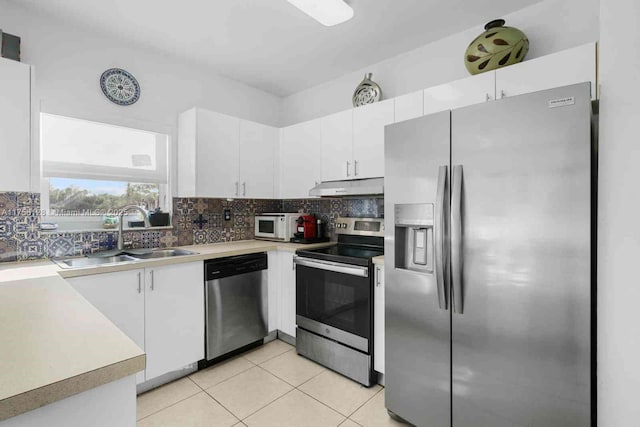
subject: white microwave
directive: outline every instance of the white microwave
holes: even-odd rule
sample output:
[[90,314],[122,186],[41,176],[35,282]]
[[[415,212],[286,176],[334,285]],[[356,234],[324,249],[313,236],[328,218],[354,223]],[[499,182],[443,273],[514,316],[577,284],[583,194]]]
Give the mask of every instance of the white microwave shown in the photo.
[[272,240],[277,241],[283,241],[288,242],[294,235],[297,226],[296,221],[300,216],[305,215],[304,213],[263,213],[255,217],[255,228],[254,235],[256,239]]

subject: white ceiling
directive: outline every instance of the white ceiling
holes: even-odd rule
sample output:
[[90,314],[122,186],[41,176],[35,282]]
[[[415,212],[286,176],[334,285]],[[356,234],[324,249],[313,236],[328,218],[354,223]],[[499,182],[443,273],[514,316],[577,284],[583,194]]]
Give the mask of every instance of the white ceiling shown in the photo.
[[166,53],[185,61],[207,65],[219,73],[281,96],[285,96],[343,75],[449,35],[472,27],[540,1],[532,0],[346,0],[355,10],[355,19],[327,29],[284,0],[49,0],[16,0],[21,4],[61,18],[66,22],[73,21],[108,35],[126,39],[137,46]]

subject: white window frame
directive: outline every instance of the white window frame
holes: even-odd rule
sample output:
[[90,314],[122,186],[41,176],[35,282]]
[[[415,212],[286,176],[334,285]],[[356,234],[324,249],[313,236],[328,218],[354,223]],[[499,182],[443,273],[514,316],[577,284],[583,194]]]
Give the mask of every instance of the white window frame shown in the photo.
[[[59,233],[68,232],[109,231],[102,227],[102,215],[77,215],[73,216],[61,215],[50,215],[49,188],[49,178],[43,177],[42,167],[40,170],[40,183],[39,187],[41,196],[41,211],[45,213],[40,221],[59,224],[55,232]],[[150,129],[150,126],[138,123],[116,124],[88,118],[71,116],[67,114],[47,113],[41,110],[41,114],[51,114],[88,121],[157,133],[167,137],[167,183],[159,184],[159,205],[164,212],[169,212],[173,218],[172,187],[173,168],[174,162],[173,132],[164,126],[161,131]],[[136,212],[123,217],[123,229],[142,230],[145,228],[131,228],[127,225],[129,220],[135,220],[137,216]],[[109,181],[122,181],[119,179],[115,179],[105,176],[100,180]],[[78,175],[77,179],[96,179],[90,176],[83,177]],[[42,135],[40,131],[40,141],[42,141]],[[115,205],[114,209],[119,208]],[[153,128],[158,126],[151,126]]]

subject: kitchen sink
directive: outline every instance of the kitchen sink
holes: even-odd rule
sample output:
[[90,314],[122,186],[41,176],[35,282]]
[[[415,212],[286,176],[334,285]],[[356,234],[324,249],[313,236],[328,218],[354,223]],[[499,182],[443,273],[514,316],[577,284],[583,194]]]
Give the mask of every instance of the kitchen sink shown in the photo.
[[66,269],[73,268],[77,268],[94,267],[108,265],[113,265],[123,263],[129,263],[152,259],[165,258],[198,254],[194,252],[181,249],[173,249],[139,249],[107,251],[80,258],[73,258],[54,260],[59,266]]
[[128,262],[133,262],[138,261],[138,259],[128,255],[121,255],[102,257],[92,257],[74,258],[59,260],[54,260],[57,264],[63,268],[73,268],[94,267],[106,265],[110,265]]
[[198,254],[195,252],[179,249],[160,249],[158,250],[154,250],[150,252],[132,254],[135,258],[142,259],[148,259],[163,258],[179,256],[191,255]]

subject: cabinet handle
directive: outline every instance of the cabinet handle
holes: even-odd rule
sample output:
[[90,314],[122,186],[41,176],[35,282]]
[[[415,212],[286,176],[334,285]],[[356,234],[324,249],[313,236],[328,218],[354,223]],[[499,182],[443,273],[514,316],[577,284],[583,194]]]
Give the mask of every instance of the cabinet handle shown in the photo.
[[489,102],[491,99],[490,95],[487,93],[486,94],[486,102]]
[[243,196],[246,196],[246,182],[243,182]]
[[354,176],[358,177],[358,161],[356,160],[354,160]]
[[235,189],[236,187],[235,194],[237,197],[239,194],[239,183],[237,180],[235,183]]
[[500,93],[501,100],[502,99],[506,97],[506,96],[505,92],[503,91],[505,90],[501,90]]
[[350,162],[348,161],[346,161],[346,176],[349,177],[350,177]]
[[380,280],[380,276],[381,270],[378,266],[376,269],[376,287],[379,287],[381,283]]
[[142,293],[142,273],[140,272],[138,272],[138,287],[137,289],[139,294]]
[[151,282],[150,284],[150,288],[153,292],[154,288],[154,271],[152,270],[150,270],[150,278]]

